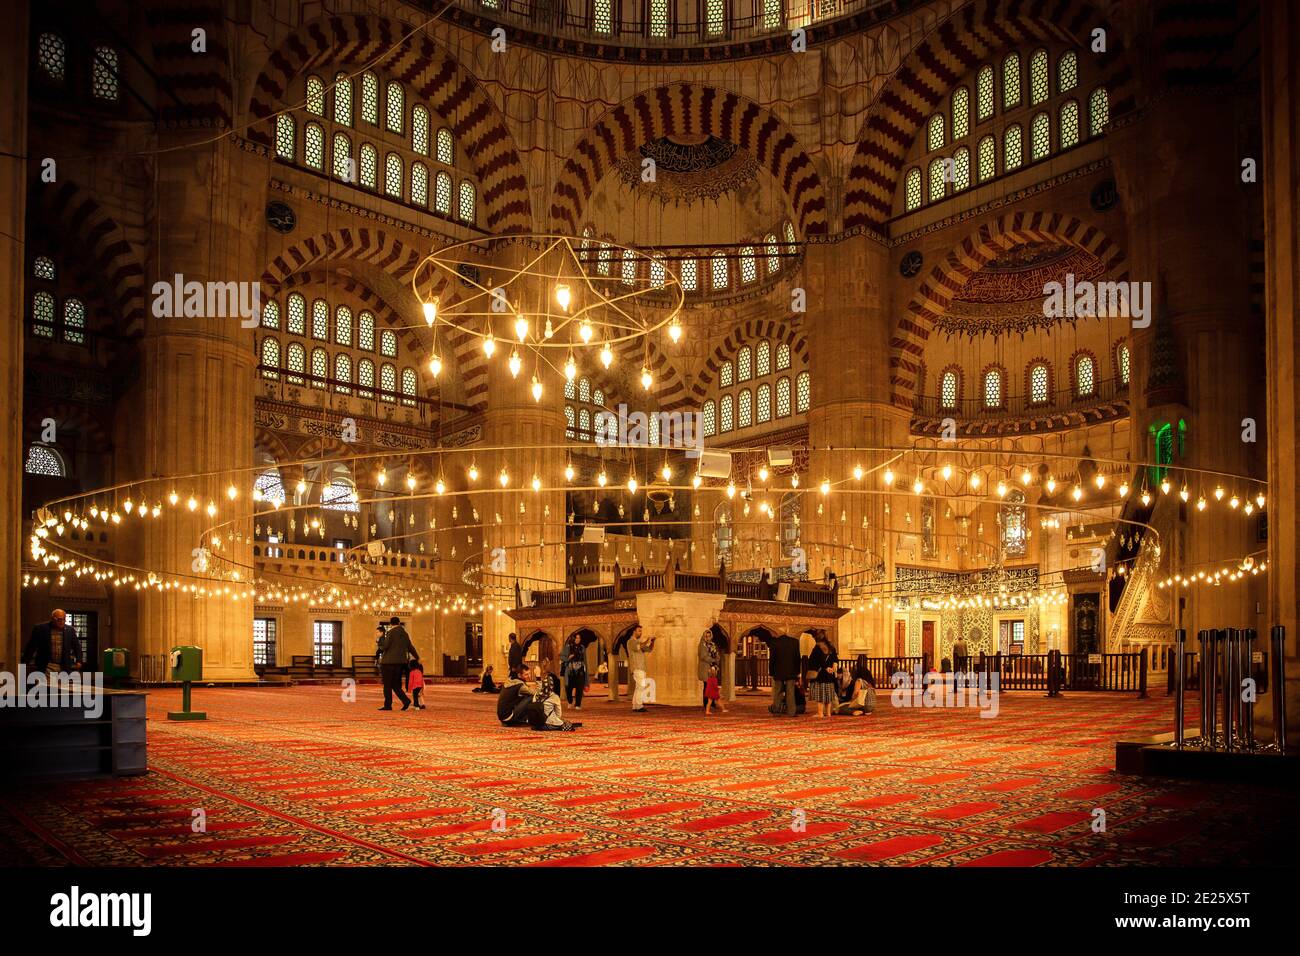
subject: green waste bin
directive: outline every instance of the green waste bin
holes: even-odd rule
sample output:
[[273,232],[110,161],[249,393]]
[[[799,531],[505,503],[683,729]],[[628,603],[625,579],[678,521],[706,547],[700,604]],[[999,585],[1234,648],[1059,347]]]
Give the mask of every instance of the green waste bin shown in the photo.
[[112,684],[128,679],[130,675],[130,653],[128,649],[122,648],[108,648],[102,654],[102,669],[106,681]]
[[191,681],[202,680],[202,649],[195,646],[179,646],[173,648],[170,655],[171,679],[182,683],[182,710],[178,712],[167,712],[168,720],[206,720],[206,713],[191,711]]

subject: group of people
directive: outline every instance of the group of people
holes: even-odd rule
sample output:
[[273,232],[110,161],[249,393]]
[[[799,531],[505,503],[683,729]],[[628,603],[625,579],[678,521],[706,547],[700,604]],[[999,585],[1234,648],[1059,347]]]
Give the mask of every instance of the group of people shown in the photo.
[[[819,719],[829,716],[862,716],[875,710],[875,693],[874,682],[865,663],[860,661],[853,669],[837,673],[839,660],[836,650],[824,632],[814,636],[806,632],[798,638],[788,635],[761,637],[769,652],[769,670],[772,681],[772,699],[768,711],[775,715],[794,716],[803,713],[809,700],[816,704]],[[801,652],[801,640],[806,639],[814,644],[805,662]]]
[[[422,663],[411,639],[399,617],[393,616],[387,623],[378,626],[379,635],[376,647],[376,657],[379,665],[383,689],[384,704],[378,710],[392,711],[394,695],[400,700],[403,712],[413,705],[420,710],[427,709],[422,699],[425,685]],[[411,696],[407,696],[406,690],[410,690]]]

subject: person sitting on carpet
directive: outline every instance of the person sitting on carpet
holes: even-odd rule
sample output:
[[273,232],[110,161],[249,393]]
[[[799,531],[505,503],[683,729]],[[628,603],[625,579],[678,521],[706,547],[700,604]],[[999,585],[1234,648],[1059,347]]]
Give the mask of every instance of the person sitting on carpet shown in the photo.
[[499,693],[500,689],[494,682],[493,677],[493,665],[487,665],[482,675],[480,686],[472,689],[472,693],[483,693],[494,694]]
[[539,692],[534,698],[528,709],[528,720],[533,730],[540,731],[574,731],[582,724],[566,721],[562,715],[562,703],[556,690],[557,680],[549,672],[542,678]]
[[510,679],[503,685],[498,698],[497,717],[504,726],[522,726],[528,723],[527,713],[536,692],[536,687],[523,681],[521,674],[512,671]]
[[876,703],[876,697],[874,683],[868,671],[859,665],[853,685],[850,699],[836,706],[833,710],[834,715],[843,716],[860,716],[874,712]]

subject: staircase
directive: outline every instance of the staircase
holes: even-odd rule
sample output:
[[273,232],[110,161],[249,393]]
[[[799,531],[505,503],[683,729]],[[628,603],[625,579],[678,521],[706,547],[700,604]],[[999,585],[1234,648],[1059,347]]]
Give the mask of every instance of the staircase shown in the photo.
[[[1180,503],[1175,494],[1157,494],[1145,507],[1139,498],[1129,498],[1121,511],[1121,518],[1130,521],[1144,522],[1157,531],[1155,536],[1145,527],[1119,523],[1112,547],[1108,548],[1107,560],[1115,565],[1127,561],[1127,574],[1114,576],[1110,581],[1108,603],[1110,618],[1107,630],[1107,650],[1113,653],[1126,642],[1138,639],[1139,631],[1149,628],[1147,609],[1165,556],[1171,547]],[[1127,545],[1120,542],[1125,533],[1135,531],[1138,538]]]

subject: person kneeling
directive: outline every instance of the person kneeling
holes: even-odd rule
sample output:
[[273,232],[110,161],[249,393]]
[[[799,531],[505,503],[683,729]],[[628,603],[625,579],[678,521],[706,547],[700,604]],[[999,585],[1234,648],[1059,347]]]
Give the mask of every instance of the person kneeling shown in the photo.
[[841,716],[860,716],[874,712],[876,704],[876,696],[874,683],[869,673],[862,669],[858,674],[853,684],[850,698],[846,701],[837,705],[833,711],[834,715]]

